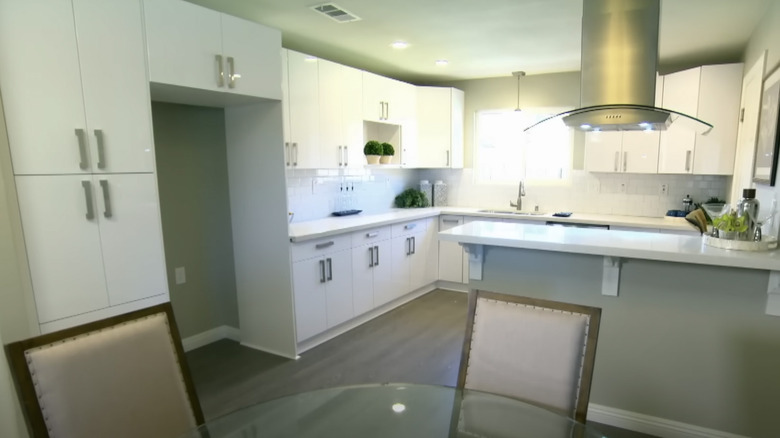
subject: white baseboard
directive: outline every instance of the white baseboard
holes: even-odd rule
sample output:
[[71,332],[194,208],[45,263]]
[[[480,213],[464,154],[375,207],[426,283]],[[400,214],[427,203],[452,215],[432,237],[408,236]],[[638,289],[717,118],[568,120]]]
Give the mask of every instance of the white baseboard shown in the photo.
[[469,283],[459,283],[442,280],[438,280],[436,283],[436,287],[440,289],[448,290],[453,291],[467,293],[469,292]]
[[204,346],[222,339],[228,339],[236,341],[240,341],[240,329],[224,325],[212,329],[183,339],[182,342],[184,350],[189,351]]
[[625,429],[657,436],[663,438],[747,438],[747,437],[666,419],[594,404],[590,403],[586,419],[596,422]]

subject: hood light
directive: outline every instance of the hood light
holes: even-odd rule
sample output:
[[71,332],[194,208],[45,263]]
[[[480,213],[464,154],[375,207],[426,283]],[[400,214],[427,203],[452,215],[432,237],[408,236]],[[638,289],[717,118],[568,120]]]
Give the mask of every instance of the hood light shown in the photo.
[[593,127],[591,125],[587,124],[584,124],[580,125],[580,128],[584,130],[589,130]]

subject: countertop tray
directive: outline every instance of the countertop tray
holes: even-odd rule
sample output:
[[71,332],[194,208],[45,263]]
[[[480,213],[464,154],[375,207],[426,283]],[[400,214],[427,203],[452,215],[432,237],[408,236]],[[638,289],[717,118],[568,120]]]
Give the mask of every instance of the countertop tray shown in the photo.
[[337,211],[332,213],[333,216],[343,216],[354,215],[359,213],[363,211],[361,210],[354,209],[352,210],[347,210]]
[[776,237],[772,236],[765,236],[762,241],[746,241],[723,239],[710,236],[704,236],[704,244],[722,249],[744,251],[769,251],[777,248],[778,243]]

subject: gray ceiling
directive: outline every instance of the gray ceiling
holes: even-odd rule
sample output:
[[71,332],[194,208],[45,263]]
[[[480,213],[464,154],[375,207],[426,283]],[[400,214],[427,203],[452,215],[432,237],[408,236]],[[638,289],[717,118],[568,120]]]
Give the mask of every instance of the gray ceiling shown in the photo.
[[[314,0],[187,0],[207,7],[274,27],[282,30],[284,47],[388,76],[420,84],[451,80],[509,76],[512,71],[521,70],[534,74],[579,70],[582,0],[337,0],[333,2],[363,19],[352,23],[337,23],[309,8],[322,2]],[[702,64],[739,61],[748,40],[773,0],[662,0],[659,49],[661,73]],[[411,45],[403,50],[392,49],[389,44],[396,40],[408,41]],[[434,65],[436,59],[447,59],[450,63],[445,68]]]

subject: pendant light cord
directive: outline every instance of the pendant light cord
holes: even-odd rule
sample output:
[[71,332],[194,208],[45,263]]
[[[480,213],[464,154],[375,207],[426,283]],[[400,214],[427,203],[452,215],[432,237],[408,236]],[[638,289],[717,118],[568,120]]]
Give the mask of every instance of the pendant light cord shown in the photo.
[[520,98],[520,78],[525,76],[527,74],[523,71],[517,71],[512,73],[516,78],[517,76],[517,103],[515,111],[521,111],[519,104]]

